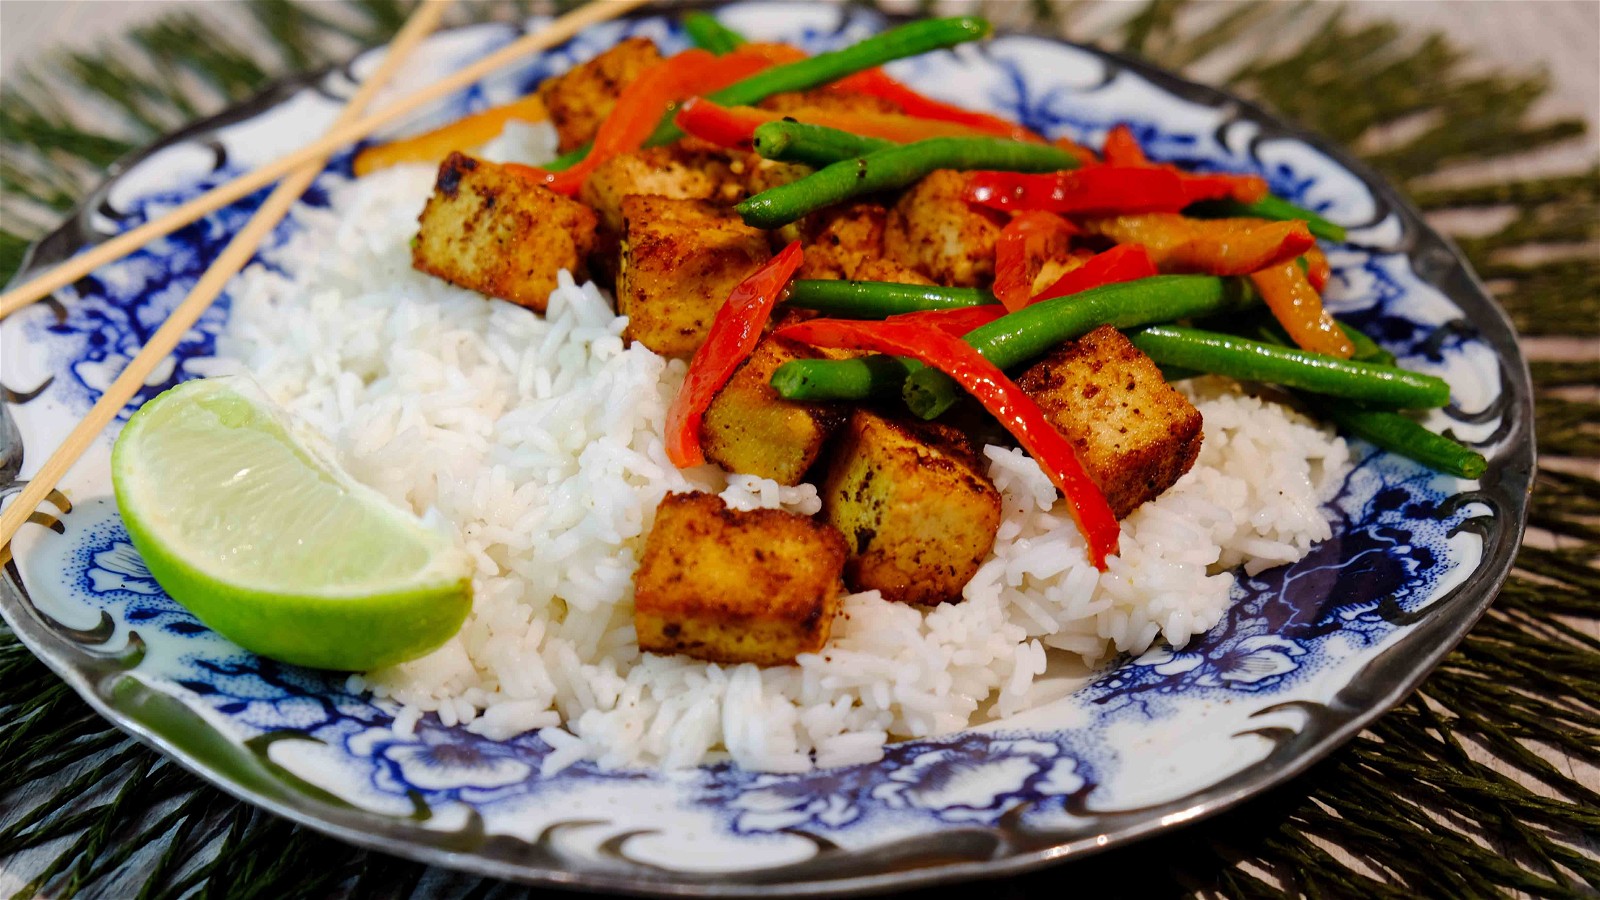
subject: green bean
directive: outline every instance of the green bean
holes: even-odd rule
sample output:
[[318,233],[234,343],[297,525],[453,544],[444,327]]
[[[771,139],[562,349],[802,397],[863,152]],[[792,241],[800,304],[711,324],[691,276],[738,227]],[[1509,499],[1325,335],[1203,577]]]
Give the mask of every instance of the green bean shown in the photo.
[[1463,478],[1476,479],[1482,476],[1488,464],[1483,455],[1449,437],[1432,432],[1414,420],[1398,413],[1364,407],[1356,404],[1321,402],[1303,397],[1315,413],[1330,420],[1344,432],[1369,442],[1382,449],[1412,459],[1432,469]]
[[689,39],[694,46],[707,50],[719,56],[726,54],[747,42],[744,37],[722,23],[712,15],[699,11],[687,13],[683,18],[682,24]]
[[[1353,360],[1361,362],[1370,362],[1386,365],[1395,365],[1396,359],[1394,355],[1380,346],[1371,338],[1351,325],[1336,319],[1336,323],[1354,347]],[[1269,315],[1257,317],[1250,325],[1254,327],[1243,330],[1219,326],[1216,330],[1245,335],[1251,333],[1267,342],[1291,347],[1295,345],[1279,323]],[[1202,323],[1205,327],[1212,327],[1214,323]]]
[[765,123],[756,128],[754,134],[754,149],[764,158],[780,161],[800,163],[820,168],[842,160],[865,155],[874,151],[896,146],[894,141],[857,135],[837,129],[785,120]]
[[[920,20],[877,34],[842,49],[772,67],[707,95],[707,99],[725,106],[753,105],[774,94],[811,89],[890,61],[950,47],[986,37],[993,29],[984,18],[968,16]],[[674,111],[669,111],[646,142],[646,146],[658,146],[678,139],[684,133],[672,122]],[[556,159],[543,168],[552,171],[560,171],[571,167],[586,156],[590,148],[586,145]]]
[[901,188],[938,169],[1046,172],[1077,167],[1077,157],[1054,146],[985,137],[939,137],[879,150],[862,157],[836,162],[795,182],[772,188],[739,203],[736,208],[747,225],[768,230],[779,228],[811,212],[858,195]]
[[927,310],[950,309],[997,303],[994,296],[987,290],[879,282],[828,280],[797,280],[791,284],[787,305],[819,311],[834,317],[847,318],[881,319],[891,315]]
[[[1106,324],[1123,329],[1184,318],[1239,312],[1260,301],[1246,280],[1192,275],[1166,275],[1109,285],[1029,305],[967,334],[964,339],[999,368],[1009,369],[1041,355],[1063,342]],[[941,415],[961,397],[961,389],[950,377],[930,368],[907,377],[902,393],[912,411],[926,420]]]
[[[778,93],[808,90],[893,60],[946,48],[985,37],[993,30],[990,22],[978,17],[953,17],[918,21],[867,38],[851,46],[770,68],[707,95],[707,99],[725,106],[749,106]],[[669,113],[647,141],[647,146],[666,144],[682,136]]]
[[1195,204],[1185,209],[1185,214],[1206,218],[1244,216],[1284,221],[1299,220],[1305,221],[1312,234],[1324,239],[1343,243],[1347,238],[1347,230],[1315,213],[1274,196],[1269,196],[1262,200],[1247,204],[1229,200],[1209,201]]
[[769,382],[777,393],[785,399],[807,401],[832,400],[859,400],[877,397],[889,397],[897,394],[908,375],[923,368],[918,361],[888,355],[871,355],[842,360],[800,359],[784,363],[775,370]]
[[1214,332],[1170,326],[1153,326],[1130,334],[1131,342],[1160,366],[1182,367],[1244,380],[1267,382],[1316,393],[1397,408],[1435,408],[1449,403],[1449,385],[1439,378],[1390,366],[1351,361]]

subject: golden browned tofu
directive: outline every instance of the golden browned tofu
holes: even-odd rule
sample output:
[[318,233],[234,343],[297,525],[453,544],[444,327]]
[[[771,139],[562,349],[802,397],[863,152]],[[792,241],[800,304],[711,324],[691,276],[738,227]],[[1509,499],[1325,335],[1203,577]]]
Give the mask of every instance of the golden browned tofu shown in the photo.
[[1115,328],[1104,326],[1058,349],[1026,371],[1016,383],[1039,404],[1056,428],[1069,439],[1092,480],[1101,488],[1118,519],[1124,517],[1145,502],[1161,494],[1191,468],[1202,446],[1202,415],[1189,400],[1165,381],[1156,365]]
[[965,198],[967,179],[961,172],[937,169],[908,189],[890,212],[885,231],[885,248],[890,259],[918,271],[942,285],[970,287],[991,282],[994,272],[995,244],[1006,219],[1002,214],[968,203]]
[[705,456],[730,472],[761,476],[789,486],[798,484],[818,457],[827,439],[843,421],[846,410],[834,404],[797,402],[783,399],[770,385],[770,377],[779,366],[793,359],[820,358],[827,354],[801,343],[768,335],[755,349],[713,400],[703,417],[700,434]]
[[727,664],[781,665],[793,663],[798,654],[818,651],[825,645],[841,600],[840,575],[847,551],[844,539],[836,529],[798,514],[777,510],[732,511],[715,494],[669,494],[660,505],[635,578],[635,626],[641,651],[682,655]]
[[832,112],[859,113],[902,113],[903,109],[892,101],[869,94],[851,91],[834,90],[823,88],[797,92],[787,92],[771,95],[758,104],[761,108],[785,114],[818,110]]
[[884,235],[888,212],[881,204],[857,203],[828,209],[806,219],[805,258],[797,277],[808,279],[826,279],[880,281],[917,284],[932,284],[930,280],[919,273],[884,256]]
[[625,229],[616,294],[619,314],[630,317],[623,336],[665,356],[691,356],[704,340],[712,319],[734,287],[770,259],[770,252],[765,233],[745,225],[733,211],[705,201],[635,195],[623,200]]
[[840,435],[838,447],[820,492],[826,520],[843,532],[853,551],[845,570],[846,584],[854,590],[877,589],[888,600],[925,604],[955,600],[992,548],[1001,518],[1001,499],[964,434],[943,425],[896,421],[864,409],[856,409]]
[[596,216],[589,208],[539,186],[510,168],[454,152],[441,164],[433,194],[419,217],[420,229],[412,247],[413,267],[458,285],[510,301],[542,313],[557,282],[557,273],[565,268],[581,281],[585,273],[585,261],[593,246]]
[[624,198],[633,195],[645,195],[680,199],[711,200],[729,205],[744,197],[743,177],[733,171],[727,156],[717,153],[688,150],[678,146],[662,146],[618,155],[600,165],[585,183],[578,197],[600,215],[603,226],[620,234],[623,227],[622,205]]
[[592,140],[624,89],[644,71],[660,62],[662,58],[653,42],[646,38],[637,37],[624,40],[598,56],[542,83],[536,94],[549,111],[550,120],[558,132],[559,148],[562,152],[570,151]]

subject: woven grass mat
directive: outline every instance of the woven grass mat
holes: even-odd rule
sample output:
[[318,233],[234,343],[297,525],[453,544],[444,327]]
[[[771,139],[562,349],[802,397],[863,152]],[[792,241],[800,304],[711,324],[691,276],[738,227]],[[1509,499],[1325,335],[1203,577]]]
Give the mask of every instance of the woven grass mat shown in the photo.
[[[1600,167],[1528,180],[1461,180],[1437,188],[1436,170],[1514,157],[1587,138],[1581,120],[1534,121],[1529,114],[1549,85],[1537,72],[1483,72],[1443,36],[1408,33],[1394,24],[1358,24],[1332,3],[1220,4],[1163,0],[1107,11],[1079,1],[985,0],[980,7],[998,23],[1094,41],[1224,85],[1357,150],[1441,223],[1480,222],[1459,244],[1515,321],[1533,360],[1541,466],[1532,503],[1530,541],[1492,611],[1411,698],[1302,778],[1204,825],[1081,862],[984,887],[991,895],[1030,896],[1104,883],[1143,895],[1308,896],[1576,896],[1600,891],[1600,795],[1592,788],[1600,757],[1600,490],[1600,352]],[[95,715],[0,625],[0,892],[18,896],[210,897],[516,896],[550,893],[461,875],[351,848],[239,803],[124,736]],[[347,0],[318,3],[254,0],[168,15],[91,54],[58,57],[0,86],[0,282],[14,273],[29,242],[41,236],[121,155],[193,118],[246,98],[274,76],[319,67],[386,40],[406,17],[411,0]],[[460,17],[509,17],[549,11],[538,4],[475,4],[456,8]],[[1565,359],[1540,358],[1553,338],[1565,339]]]

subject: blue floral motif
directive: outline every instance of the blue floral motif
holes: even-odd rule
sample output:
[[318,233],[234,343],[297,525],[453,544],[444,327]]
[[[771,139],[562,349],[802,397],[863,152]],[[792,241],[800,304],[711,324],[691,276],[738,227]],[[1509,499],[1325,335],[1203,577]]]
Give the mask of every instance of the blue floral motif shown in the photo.
[[112,591],[126,591],[137,594],[152,595],[160,594],[162,590],[131,543],[127,541],[115,541],[109,548],[93,554],[93,565],[86,570],[90,589],[95,593],[106,593]]
[[1235,641],[1229,646],[1208,654],[1196,652],[1177,652],[1168,647],[1154,649],[1131,661],[1130,665],[1150,668],[1157,674],[1168,677],[1185,676],[1188,684],[1209,687],[1231,687],[1247,690],[1257,690],[1271,687],[1280,677],[1294,671],[1298,666],[1296,659],[1307,652],[1300,643],[1273,634],[1254,634]]
[[516,742],[496,742],[478,738],[462,730],[423,727],[409,737],[402,737],[389,727],[365,730],[349,738],[345,745],[357,758],[370,758],[378,765],[376,784],[387,792],[403,794],[414,789],[435,800],[458,799],[485,801],[504,794],[506,789],[521,785],[535,775],[537,759]]
[[1072,795],[1084,786],[1084,780],[1077,772],[1077,759],[1062,754],[1057,744],[1037,740],[1021,739],[940,747],[917,755],[910,765],[890,771],[887,779],[872,791],[872,797],[896,809],[917,809],[946,822],[993,823],[999,816],[1025,798]]

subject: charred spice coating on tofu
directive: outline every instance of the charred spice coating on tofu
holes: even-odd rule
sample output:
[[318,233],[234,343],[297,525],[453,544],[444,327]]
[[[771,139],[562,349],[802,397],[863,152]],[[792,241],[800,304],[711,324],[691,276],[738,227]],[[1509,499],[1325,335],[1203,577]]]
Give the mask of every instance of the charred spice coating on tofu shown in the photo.
[[486,295],[501,298],[541,313],[545,311],[550,293],[556,288],[558,272],[565,268],[581,281],[593,243],[597,216],[586,206],[542,188],[509,167],[454,152],[441,164],[433,193],[419,217],[419,232],[412,246],[413,268]]
[[705,339],[713,317],[733,288],[772,258],[766,233],[745,225],[732,210],[701,200],[682,200],[653,196],[631,195],[622,200],[625,231],[616,292],[619,313],[630,318],[623,336],[665,356],[690,357]]
[[784,665],[793,663],[799,654],[819,651],[826,643],[842,600],[841,574],[847,553],[846,540],[835,528],[794,513],[771,509],[734,511],[714,494],[669,494],[660,504],[635,577],[635,625],[640,648],[646,652],[683,655],[724,664]]
[[939,285],[973,287],[988,283],[994,276],[995,246],[1007,217],[966,201],[967,180],[963,173],[939,169],[931,173],[908,189],[890,211],[885,229],[884,244],[888,258],[920,273]]
[[600,126],[609,115],[622,91],[646,70],[663,60],[654,43],[649,38],[634,37],[626,39],[592,59],[542,83],[536,93],[545,105],[558,135],[560,153],[576,149],[594,138]]
[[768,335],[713,400],[702,421],[701,440],[705,456],[728,471],[768,478],[788,486],[797,485],[822,453],[825,443],[847,416],[847,409],[836,404],[799,402],[782,399],[770,385],[772,374],[780,365],[794,359],[823,358],[839,353],[822,351],[799,342]]
[[1093,481],[1101,488],[1119,520],[1168,489],[1193,466],[1202,445],[1202,416],[1189,399],[1167,384],[1156,365],[1120,332],[1109,326],[1103,326],[1074,341],[1067,343],[1027,370],[1016,383],[1042,407],[1052,424],[1070,440]]
[[891,419],[869,410],[856,409],[845,427],[820,492],[825,518],[848,538],[852,553],[845,570],[847,586],[856,591],[877,589],[888,600],[930,605],[959,600],[961,591],[992,549],[1001,518],[1001,499],[965,434],[946,425]]

